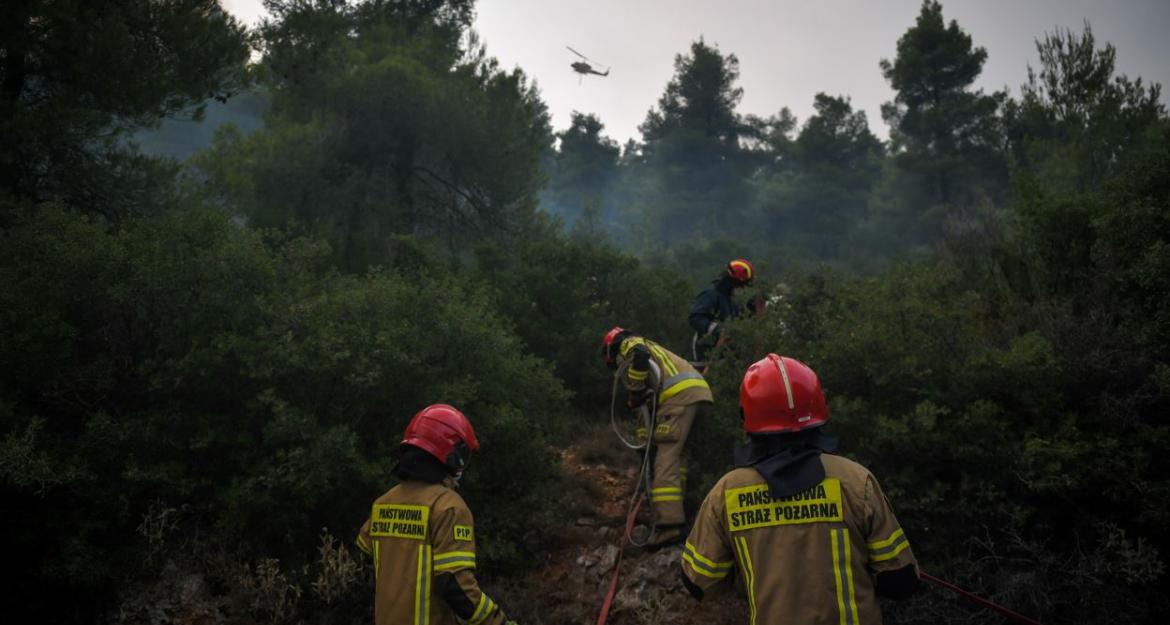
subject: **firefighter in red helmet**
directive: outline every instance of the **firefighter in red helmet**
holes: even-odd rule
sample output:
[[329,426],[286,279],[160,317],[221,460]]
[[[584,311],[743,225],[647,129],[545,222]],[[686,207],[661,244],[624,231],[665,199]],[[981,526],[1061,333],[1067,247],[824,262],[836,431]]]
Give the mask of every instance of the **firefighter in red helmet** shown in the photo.
[[401,482],[374,501],[371,512],[357,536],[357,545],[373,559],[375,579],[375,625],[456,625],[464,622],[473,625],[499,625],[509,623],[499,605],[480,589],[475,576],[476,560],[475,534],[472,513],[456,490],[458,480],[480,446],[470,423],[463,413],[447,404],[434,404],[417,413],[407,426],[399,450],[400,456],[394,472]]
[[750,366],[741,383],[740,404],[743,426],[751,440],[736,448],[735,468],[716,483],[702,504],[682,555],[683,579],[690,593],[700,600],[709,588],[736,572],[743,577],[753,624],[766,625],[794,622],[808,625],[881,624],[881,615],[876,597],[906,598],[918,589],[917,564],[907,539],[872,473],[857,463],[832,453],[836,441],[822,432],[829,414],[818,378],[810,368],[796,359],[771,354]]
[[694,300],[687,321],[694,331],[692,342],[692,357],[694,361],[700,362],[705,360],[709,352],[721,338],[720,323],[729,320],[739,318],[743,311],[735,299],[755,278],[755,268],[751,262],[743,258],[738,258],[728,262],[721,276],[712,282],[712,286],[699,293]]
[[646,433],[650,442],[649,451],[652,455],[649,499],[655,529],[643,546],[657,547],[680,542],[685,533],[686,518],[683,505],[685,468],[682,463],[682,452],[694,420],[712,403],[713,398],[708,384],[700,373],[684,359],[670,352],[656,343],[620,327],[615,327],[604,336],[602,345],[603,357],[629,392],[628,407],[637,408],[648,400],[656,405],[656,421],[653,433]]

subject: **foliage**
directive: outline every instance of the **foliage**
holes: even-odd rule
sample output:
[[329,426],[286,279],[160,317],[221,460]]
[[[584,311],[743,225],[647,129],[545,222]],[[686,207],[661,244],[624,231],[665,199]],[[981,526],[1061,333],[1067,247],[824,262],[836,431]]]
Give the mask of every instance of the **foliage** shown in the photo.
[[516,321],[516,331],[532,353],[553,364],[557,377],[576,393],[578,406],[596,411],[599,406],[608,405],[612,377],[600,357],[601,337],[616,324],[646,335],[680,353],[690,339],[684,316],[677,314],[690,304],[686,282],[671,269],[646,265],[608,245],[574,240],[562,235],[551,234],[543,237],[534,236],[510,251],[486,242],[477,249],[479,277],[498,291],[497,302],[502,313]]
[[[903,177],[901,198],[912,212],[902,219],[916,231],[916,237],[937,238],[944,217],[954,204],[971,202],[986,194],[998,199],[1006,188],[1006,169],[1000,146],[1001,131],[997,112],[1007,96],[1003,93],[988,95],[968,89],[980,73],[987,56],[986,49],[974,47],[971,37],[954,21],[945,25],[941,5],[935,0],[924,0],[916,24],[899,39],[895,61],[881,61],[883,75],[897,93],[894,102],[883,104],[882,115],[891,128],[891,151]],[[935,216],[924,220],[914,213],[933,209]]]
[[153,172],[157,165],[123,146],[124,138],[135,126],[155,124],[164,117],[180,113],[198,116],[202,110],[200,103],[214,94],[226,99],[245,82],[244,67],[248,53],[241,24],[223,11],[215,0],[115,0],[110,2],[19,0],[4,3],[0,13],[0,136],[5,147],[0,157],[0,186],[7,195],[38,200],[61,199],[93,212],[111,215],[147,210],[162,205],[152,194],[164,187]]
[[549,183],[543,200],[551,212],[563,216],[569,224],[579,219],[595,221],[600,226],[617,218],[613,195],[617,180],[620,149],[613,140],[600,134],[604,126],[596,116],[573,111],[569,128],[557,134],[559,145],[549,166]]
[[245,138],[229,132],[220,135],[212,151],[196,161],[215,198],[258,225],[308,231],[329,239],[340,267],[359,272],[396,253],[387,242],[400,235],[436,237],[455,249],[476,238],[517,235],[531,215],[543,178],[536,165],[552,140],[544,105],[521,71],[502,72],[472,37],[460,44],[466,2],[436,10],[442,3],[369,3],[351,6],[345,3],[291,3],[261,30],[266,52],[263,75],[273,101],[264,129]]
[[[115,230],[101,221],[44,208],[34,218],[4,232],[3,282],[2,376],[3,418],[3,491],[22,514],[6,519],[5,549],[42,564],[22,579],[9,614],[38,613],[61,592],[70,592],[78,609],[94,606],[143,553],[132,538],[142,519],[159,503],[183,510],[180,534],[205,537],[195,547],[298,562],[323,526],[347,535],[360,523],[368,502],[390,486],[388,469],[401,432],[413,411],[441,399],[461,406],[476,422],[485,451],[467,481],[467,496],[479,514],[487,560],[511,565],[524,558],[528,527],[507,510],[475,503],[488,493],[528,507],[552,497],[553,460],[542,441],[566,395],[545,364],[525,354],[482,289],[457,276],[409,277],[386,271],[347,277],[327,268],[328,248],[317,241],[266,235],[240,227],[219,214],[200,210],[135,221]],[[445,293],[447,297],[421,301],[418,293]],[[30,539],[35,535],[62,537],[49,543]]]
[[[800,124],[786,108],[767,118],[740,115],[739,59],[700,39],[676,58],[674,73],[636,140],[619,149],[596,116],[577,112],[556,145],[540,95],[521,71],[503,72],[469,31],[474,6],[468,0],[277,0],[253,39],[264,57],[255,70],[269,101],[265,129],[246,136],[229,127],[185,170],[141,155],[126,139],[132,128],[171,115],[195,115],[208,93],[225,97],[245,83],[245,33],[207,0],[89,4],[24,0],[0,8],[3,154],[0,168],[0,489],[6,501],[2,545],[19,568],[0,605],[14,619],[71,622],[203,619],[368,623],[370,570],[347,544],[373,498],[391,486],[392,453],[408,417],[427,404],[446,400],[468,411],[484,446],[461,487],[478,519],[483,577],[517,574],[555,546],[572,515],[586,513],[594,486],[569,485],[557,470],[557,447],[580,442],[578,457],[600,461],[614,453],[597,441],[612,386],[596,350],[606,329],[622,324],[686,354],[690,297],[731,257],[749,256],[763,275],[753,288],[770,303],[766,314],[733,322],[708,374],[717,404],[691,435],[689,504],[730,467],[730,448],[741,436],[735,399],[744,367],[772,350],[807,361],[822,377],[844,453],[870,467],[881,481],[925,569],[1049,622],[1165,622],[1170,422],[1170,127],[1157,86],[1115,75],[1115,50],[1085,31],[1047,34],[1019,101],[970,89],[988,56],[930,0],[881,69],[897,93],[884,112],[894,129],[884,145],[845,96],[816,95],[814,115]],[[933,594],[886,611],[893,623],[966,623],[982,617]],[[540,200],[556,204],[572,228],[535,210]]]

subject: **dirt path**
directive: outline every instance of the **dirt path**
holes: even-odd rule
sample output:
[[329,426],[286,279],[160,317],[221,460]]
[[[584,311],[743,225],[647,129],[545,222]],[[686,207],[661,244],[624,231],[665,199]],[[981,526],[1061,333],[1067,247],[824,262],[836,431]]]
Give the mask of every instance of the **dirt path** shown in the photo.
[[[636,474],[632,451],[629,462],[614,466],[583,460],[581,450],[569,449],[561,453],[564,471],[570,478],[586,482],[598,498],[594,514],[580,519],[565,535],[565,546],[547,556],[546,564],[529,573],[522,581],[513,583],[526,598],[525,625],[594,624],[610,582]],[[608,620],[608,625],[741,625],[748,621],[748,611],[740,590],[726,591],[696,603],[679,580],[681,548],[673,547],[650,553],[630,549],[623,555],[618,592]]]

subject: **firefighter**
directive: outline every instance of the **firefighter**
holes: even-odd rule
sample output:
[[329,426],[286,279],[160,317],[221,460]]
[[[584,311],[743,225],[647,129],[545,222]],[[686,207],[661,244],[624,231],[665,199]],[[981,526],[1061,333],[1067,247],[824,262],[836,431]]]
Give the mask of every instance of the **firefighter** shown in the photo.
[[456,625],[462,621],[472,625],[516,625],[507,619],[499,605],[479,588],[474,571],[476,567],[475,531],[471,512],[456,488],[471,456],[480,449],[470,421],[458,410],[446,404],[434,404],[417,413],[407,426],[394,473],[401,482],[374,501],[370,515],[357,536],[357,545],[373,559],[375,578],[375,625]]
[[644,545],[651,548],[681,542],[686,522],[683,503],[685,470],[682,465],[682,451],[695,418],[714,401],[708,383],[687,361],[653,342],[620,327],[614,327],[604,336],[602,348],[605,360],[625,386],[629,394],[627,406],[632,409],[638,409],[649,400],[656,404],[656,425],[651,436],[652,471],[649,498],[654,524],[653,533]]
[[704,362],[709,351],[721,339],[720,322],[737,318],[743,313],[735,299],[746,286],[750,285],[755,276],[754,266],[746,259],[739,258],[731,261],[727,264],[724,274],[712,282],[712,286],[700,293],[696,298],[691,308],[688,321],[695,333],[692,342],[692,357],[695,362]]
[[882,623],[876,596],[904,599],[918,590],[917,564],[907,539],[873,475],[862,466],[843,457],[826,453],[834,450],[836,441],[821,431],[829,416],[820,383],[812,369],[795,359],[770,354],[747,369],[740,390],[741,417],[750,442],[736,447],[735,468],[718,481],[703,501],[681,557],[684,583],[694,597],[701,600],[705,591],[737,571],[744,581],[753,625],[796,623],[807,625],[869,625]]

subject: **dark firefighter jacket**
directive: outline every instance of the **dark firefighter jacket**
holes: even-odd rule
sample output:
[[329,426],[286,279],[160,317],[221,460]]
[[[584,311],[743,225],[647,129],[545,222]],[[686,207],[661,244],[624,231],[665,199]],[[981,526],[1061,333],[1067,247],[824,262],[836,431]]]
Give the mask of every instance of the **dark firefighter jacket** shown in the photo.
[[672,408],[679,408],[699,402],[712,402],[713,398],[709,386],[703,377],[689,362],[643,337],[632,336],[622,340],[617,357],[617,373],[632,396],[654,387],[658,388],[658,402],[660,414],[673,414]]
[[457,625],[463,621],[471,625],[501,625],[507,620],[498,605],[481,591],[475,578],[476,554],[473,517],[463,499],[453,488],[453,481],[449,479],[442,483],[405,480],[377,499],[357,538],[357,545],[373,558],[375,573],[375,625]]
[[773,498],[765,478],[753,467],[738,468],[725,475],[710,491],[700,509],[682,555],[682,569],[690,587],[697,587],[699,594],[738,570],[748,593],[751,625],[779,625],[786,622],[807,625],[880,625],[882,617],[875,597],[875,574],[917,566],[908,541],[873,475],[861,465],[840,456],[821,454],[826,477],[817,485],[787,497]]
[[714,281],[712,287],[701,292],[696,298],[692,306],[688,319],[689,324],[699,336],[705,336],[711,323],[738,318],[741,313],[741,308],[731,299],[732,281],[725,277],[719,280]]

